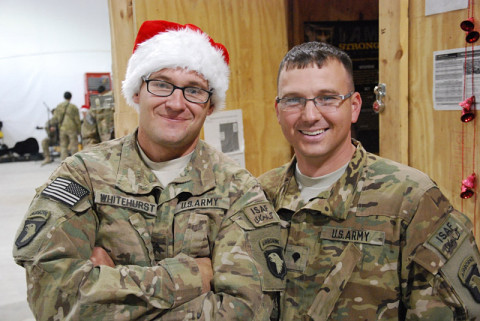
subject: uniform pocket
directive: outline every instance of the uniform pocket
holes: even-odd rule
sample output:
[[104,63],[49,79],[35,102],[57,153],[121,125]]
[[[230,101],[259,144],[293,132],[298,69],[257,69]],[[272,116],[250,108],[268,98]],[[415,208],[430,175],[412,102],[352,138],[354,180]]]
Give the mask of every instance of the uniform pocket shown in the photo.
[[330,272],[325,279],[323,286],[317,294],[308,312],[308,314],[314,321],[327,320],[335,305],[342,291],[343,287],[348,281],[356,265],[360,260],[362,256],[362,252],[356,247],[354,243],[348,243],[340,256],[339,256],[334,268]]
[[210,250],[209,233],[210,230],[209,225],[209,218],[207,215],[194,212],[190,214],[187,224],[185,234],[184,242],[182,252],[191,257],[209,257],[211,252]]

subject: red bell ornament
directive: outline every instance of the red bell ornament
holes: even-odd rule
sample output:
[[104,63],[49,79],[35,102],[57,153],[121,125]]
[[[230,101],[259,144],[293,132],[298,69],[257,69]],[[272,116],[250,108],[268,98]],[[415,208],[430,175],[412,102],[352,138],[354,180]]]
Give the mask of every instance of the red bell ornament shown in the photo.
[[467,199],[472,197],[473,196],[475,192],[474,191],[476,184],[476,175],[477,174],[473,173],[472,174],[462,181],[462,185],[460,197],[463,199]]
[[462,107],[462,110],[461,121],[466,123],[469,122],[475,118],[475,96],[472,96],[458,104]]
[[480,37],[480,33],[477,31],[473,30],[469,32],[468,32],[466,37],[465,39],[467,43],[472,43],[476,42],[479,38]]
[[473,30],[475,26],[474,23],[474,19],[475,18],[471,17],[466,20],[462,21],[460,25],[461,29],[467,32],[469,32]]

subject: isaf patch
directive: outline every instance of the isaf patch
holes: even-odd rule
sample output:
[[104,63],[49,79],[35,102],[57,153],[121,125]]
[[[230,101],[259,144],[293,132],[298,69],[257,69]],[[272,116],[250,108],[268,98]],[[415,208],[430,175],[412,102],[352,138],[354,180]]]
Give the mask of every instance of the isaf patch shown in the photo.
[[285,261],[283,255],[283,250],[280,246],[279,247],[280,243],[279,239],[271,237],[267,237],[260,241],[260,247],[263,251],[266,260],[267,266],[272,275],[283,280],[286,274],[286,266]]
[[452,217],[450,217],[440,226],[430,238],[428,242],[434,247],[441,252],[446,259],[450,259],[454,254],[462,243],[467,235],[462,226]]
[[480,275],[477,264],[473,256],[468,256],[463,260],[458,272],[458,276],[463,285],[468,289],[477,303],[480,303]]
[[18,249],[23,247],[30,243],[38,233],[45,224],[50,216],[50,212],[41,210],[42,211],[37,211],[30,214],[25,221],[23,229],[17,238],[15,244]]
[[65,204],[71,208],[75,205],[84,197],[89,194],[89,191],[79,184],[71,180],[59,177],[58,177],[44,189],[41,194],[45,196],[59,201]]
[[245,213],[248,218],[253,225],[257,227],[266,225],[277,221],[272,206],[267,202],[253,205],[245,208]]

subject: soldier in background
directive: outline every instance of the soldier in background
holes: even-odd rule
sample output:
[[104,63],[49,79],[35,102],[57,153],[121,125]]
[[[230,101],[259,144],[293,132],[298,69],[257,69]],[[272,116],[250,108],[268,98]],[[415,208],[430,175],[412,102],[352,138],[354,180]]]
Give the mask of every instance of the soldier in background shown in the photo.
[[[42,140],[42,147],[44,158],[42,165],[48,164],[54,162],[50,154],[49,146],[54,146],[59,144],[59,131],[57,121],[55,117],[51,117],[46,123],[44,128],[48,136]],[[56,109],[52,110],[52,115],[55,110]]]
[[55,109],[54,116],[55,120],[58,124],[59,132],[61,160],[65,159],[70,155],[72,155],[78,151],[78,146],[79,142],[78,138],[80,134],[81,128],[80,115],[77,106],[71,103],[72,94],[68,91],[64,93],[65,101],[59,104]]
[[37,320],[250,320],[269,320],[277,292],[283,289],[285,270],[279,218],[267,200],[257,180],[247,171],[200,139],[199,135],[207,115],[224,107],[229,74],[227,50],[194,25],[182,25],[165,21],[145,21],[139,30],[122,89],[127,102],[138,111],[139,126],[135,132],[124,137],[98,144],[67,159],[38,191],[17,234],[13,254],[17,263],[26,268],[29,304]]
[[84,149],[88,147],[114,138],[114,107],[112,91],[105,91],[105,87],[103,85],[98,87],[98,95],[93,96],[91,105],[84,118],[81,129],[82,145]]
[[285,220],[287,241],[285,260],[287,266],[286,289],[280,300],[281,321],[303,320],[466,320],[480,316],[480,293],[479,254],[472,232],[472,224],[466,216],[455,210],[436,185],[427,175],[417,170],[367,152],[359,142],[351,139],[351,124],[356,122],[360,112],[362,101],[359,93],[354,90],[352,63],[347,54],[330,45],[316,42],[302,44],[291,49],[281,62],[277,79],[278,91],[275,107],[278,120],[284,135],[293,147],[295,155],[292,161],[261,176],[260,181],[280,218]]

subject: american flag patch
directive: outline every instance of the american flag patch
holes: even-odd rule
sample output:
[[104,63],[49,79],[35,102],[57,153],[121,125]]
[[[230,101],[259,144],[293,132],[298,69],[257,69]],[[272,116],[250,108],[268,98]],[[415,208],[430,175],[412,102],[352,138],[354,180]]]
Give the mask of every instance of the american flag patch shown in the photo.
[[89,191],[79,184],[73,181],[58,177],[43,190],[42,194],[48,197],[55,199],[64,203],[71,207],[78,203],[83,197],[89,194]]

